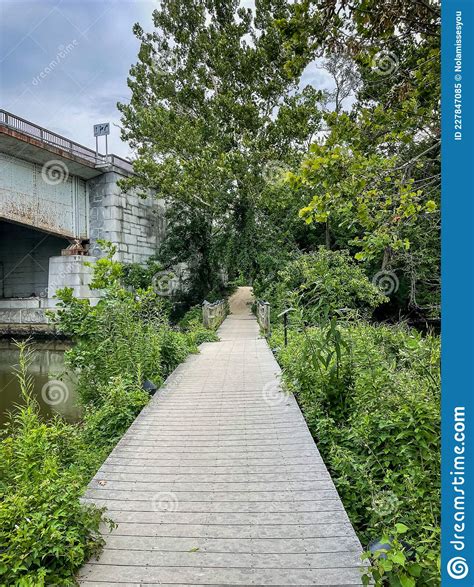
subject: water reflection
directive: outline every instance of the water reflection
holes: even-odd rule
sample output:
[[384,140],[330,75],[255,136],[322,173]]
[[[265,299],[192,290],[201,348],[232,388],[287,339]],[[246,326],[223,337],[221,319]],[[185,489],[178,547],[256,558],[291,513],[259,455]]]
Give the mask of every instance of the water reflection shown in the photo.
[[[71,379],[63,376],[64,366],[64,352],[68,347],[67,343],[55,340],[53,341],[35,341],[32,346],[34,351],[33,358],[29,371],[33,378],[34,388],[33,394],[39,405],[41,415],[46,419],[50,418],[55,414],[59,414],[68,421],[73,422],[78,420],[80,416],[80,409],[77,405],[77,398],[74,383]],[[18,365],[19,352],[13,342],[5,340],[0,340],[0,426],[3,426],[8,419],[8,413],[15,409],[15,405],[21,403],[21,395],[19,385],[13,369]]]

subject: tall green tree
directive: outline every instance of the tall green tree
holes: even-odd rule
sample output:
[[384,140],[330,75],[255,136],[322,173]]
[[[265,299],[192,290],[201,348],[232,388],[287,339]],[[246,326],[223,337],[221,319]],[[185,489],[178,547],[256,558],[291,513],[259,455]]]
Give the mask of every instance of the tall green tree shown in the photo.
[[240,271],[250,280],[256,272],[255,250],[260,246],[265,216],[259,214],[262,192],[282,173],[297,162],[320,127],[321,115],[319,106],[323,93],[311,87],[298,89],[298,76],[288,71],[286,54],[280,29],[274,26],[275,20],[289,17],[288,3],[284,0],[257,0],[254,9],[239,7],[239,0],[164,0],[153,14],[154,30],[147,33],[137,24],[133,30],[141,42],[137,65],[132,66],[128,82],[133,94],[129,104],[118,104],[122,114],[123,136],[137,152],[134,176],[126,181],[127,188],[154,189],[169,202],[170,238],[164,248],[170,261],[188,261],[203,290],[212,288],[215,283],[216,259],[232,277]]
[[357,66],[359,83],[350,113],[338,109],[324,116],[329,131],[323,144],[313,145],[300,170],[291,177],[293,188],[308,195],[307,204],[299,213],[307,222],[324,224],[328,230],[328,243],[350,246],[357,258],[366,261],[368,270],[398,270],[403,277],[405,306],[415,312],[436,313],[439,306],[439,228],[440,164],[439,4],[431,0],[408,2],[401,0],[360,0],[335,2],[331,1],[302,0],[291,6],[290,17],[279,21],[289,55],[287,68],[294,73],[300,71],[315,57],[324,57],[336,62],[342,57]]

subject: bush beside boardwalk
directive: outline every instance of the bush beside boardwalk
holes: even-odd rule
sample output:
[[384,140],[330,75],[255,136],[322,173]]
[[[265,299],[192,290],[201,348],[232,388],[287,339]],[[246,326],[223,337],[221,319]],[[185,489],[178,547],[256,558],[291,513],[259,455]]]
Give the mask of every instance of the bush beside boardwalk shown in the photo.
[[424,335],[402,323],[396,325],[376,324],[368,321],[374,309],[387,300],[345,251],[320,250],[301,256],[285,265],[271,281],[263,278],[256,285],[257,293],[271,303],[274,318],[284,309],[291,307],[288,346],[284,346],[283,328],[276,322],[270,342],[283,369],[285,385],[296,395],[308,424],[363,545],[368,546],[371,542],[392,543],[391,551],[379,551],[371,560],[370,578],[377,584],[406,587],[439,585],[440,486],[440,339],[434,335]]
[[[288,347],[283,347],[282,328],[275,329],[270,343],[279,348],[277,355],[284,372],[285,384],[296,394],[310,429],[334,481],[351,520],[365,546],[379,539],[382,544],[399,537],[388,559],[378,558],[374,565],[374,578],[381,581],[383,574],[390,585],[439,585],[440,472],[439,467],[440,436],[439,339],[432,336],[424,337],[409,328],[372,325],[361,322],[337,326],[337,338],[329,326],[308,328],[301,332],[290,331]],[[400,575],[404,581],[395,581]]]
[[69,290],[60,291],[60,309],[57,319],[59,329],[71,336],[75,344],[67,355],[67,364],[79,374],[78,390],[85,409],[83,421],[76,425],[67,424],[58,417],[49,422],[42,422],[31,394],[31,382],[27,374],[30,350],[27,344],[21,344],[21,362],[19,374],[24,407],[18,408],[0,442],[0,585],[36,586],[58,584],[63,585],[74,584],[74,572],[102,547],[103,541],[98,528],[105,514],[93,506],[80,504],[80,498],[86,486],[106,457],[148,401],[149,396],[142,388],[142,382],[147,378],[159,385],[170,372],[203,342],[217,339],[215,332],[203,328],[195,309],[184,319],[182,328],[172,327],[168,319],[167,305],[150,288],[132,292],[122,287],[123,267],[109,258],[101,261],[96,270],[96,285],[105,288],[105,298],[95,307],[74,298]]

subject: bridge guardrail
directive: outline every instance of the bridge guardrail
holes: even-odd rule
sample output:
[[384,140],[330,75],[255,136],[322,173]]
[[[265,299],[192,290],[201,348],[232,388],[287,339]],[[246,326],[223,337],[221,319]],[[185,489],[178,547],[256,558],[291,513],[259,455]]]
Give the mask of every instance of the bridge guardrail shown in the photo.
[[262,300],[257,300],[256,309],[256,314],[257,320],[266,338],[271,334],[270,312],[270,303]]
[[123,169],[129,172],[133,172],[133,166],[131,162],[116,155],[110,154],[107,157],[100,153],[96,156],[95,151],[48,130],[40,126],[26,120],[5,110],[0,109],[0,124],[1,124],[40,140],[45,143],[69,152],[72,155],[83,158],[93,164],[107,163]]
[[215,329],[221,324],[225,317],[227,313],[227,304],[225,300],[219,300],[213,303],[211,303],[205,300],[202,305],[203,317],[203,323],[206,328],[211,328]]

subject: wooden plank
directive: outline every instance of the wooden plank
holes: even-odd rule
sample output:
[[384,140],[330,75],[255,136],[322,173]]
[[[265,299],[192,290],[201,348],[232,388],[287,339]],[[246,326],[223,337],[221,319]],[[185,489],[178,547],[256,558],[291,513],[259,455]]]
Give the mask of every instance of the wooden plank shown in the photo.
[[[90,483],[84,500],[108,508],[108,514],[119,526],[110,533],[105,524],[102,529],[106,542],[103,553],[82,568],[78,577],[81,585],[243,585],[361,585],[361,547],[295,399],[282,392],[279,382],[280,370],[265,340],[260,339],[255,320],[240,299],[237,314],[231,314],[223,323],[219,331],[221,342],[201,345],[201,354],[192,356],[176,370],[135,421]],[[248,291],[241,288],[237,295],[250,299]]]

